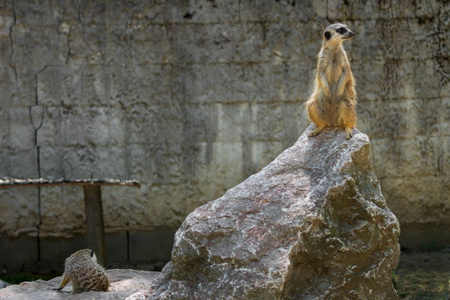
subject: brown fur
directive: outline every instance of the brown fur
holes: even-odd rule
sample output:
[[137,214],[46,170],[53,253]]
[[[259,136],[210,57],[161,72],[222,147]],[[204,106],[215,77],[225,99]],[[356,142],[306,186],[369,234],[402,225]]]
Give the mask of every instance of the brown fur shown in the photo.
[[[334,24],[327,27],[324,33],[322,48],[318,56],[317,72],[314,91],[306,104],[306,107],[309,119],[318,127],[310,133],[310,136],[316,136],[320,131],[326,127],[339,127],[345,130],[345,135],[348,140],[352,135],[352,128],[356,126],[356,97],[355,84],[349,61],[345,52],[342,46],[343,41],[353,37],[354,33],[348,30],[346,26],[342,24]],[[346,32],[342,34],[338,32],[339,28],[345,28]]]
[[57,290],[63,289],[65,285],[72,281],[72,293],[77,293],[91,291],[107,291],[109,287],[109,279],[103,268],[97,263],[96,257],[92,250],[88,249],[84,249],[76,252],[66,259],[65,265],[65,269],[61,283]]

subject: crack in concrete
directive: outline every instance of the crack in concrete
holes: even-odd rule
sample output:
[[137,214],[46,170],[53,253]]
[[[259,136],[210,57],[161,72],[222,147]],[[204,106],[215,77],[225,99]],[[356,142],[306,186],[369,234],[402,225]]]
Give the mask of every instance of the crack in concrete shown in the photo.
[[[9,29],[9,34],[11,50],[11,54],[9,58],[9,64],[14,71],[15,80],[16,84],[16,88],[17,94],[19,91],[19,78],[17,68],[14,62],[15,51],[14,36],[13,34],[14,28],[17,24],[17,17],[15,7],[15,0],[11,0],[11,6],[13,14],[13,23]],[[37,132],[42,126],[44,118],[42,109],[42,116],[40,119],[39,125],[35,127],[33,115],[35,115],[33,112],[33,106],[29,107],[30,122],[34,129],[34,140],[36,147],[38,174],[39,178],[41,177],[40,160],[40,150],[37,144]],[[40,231],[40,228],[42,224],[41,205],[41,189],[39,186],[38,189],[37,199],[38,205],[38,224],[36,225],[36,229],[37,237],[36,235],[37,249],[37,262],[41,261]],[[46,67],[35,75],[36,82],[35,93],[36,93],[35,98],[36,107],[38,107],[38,103],[37,86],[38,75],[44,71],[48,67]]]
[[16,19],[17,21],[16,17],[15,4],[15,0],[11,0],[11,4],[13,12],[14,24],[16,24]]
[[70,26],[69,33],[68,31],[67,38],[67,49],[68,47],[67,57],[65,63],[67,64],[71,56],[72,52],[70,43],[70,39],[73,28],[73,26]]
[[13,33],[13,29],[14,27],[17,23],[16,15],[15,6],[14,0],[11,0],[11,5],[13,13],[13,23],[10,27],[9,31],[9,35],[11,48],[11,54],[9,60],[9,65],[13,68],[15,77],[16,85],[17,93],[19,89],[18,74],[17,69],[15,63],[13,63],[13,59],[15,52],[14,42]]
[[12,64],[12,62],[14,54],[14,45],[13,32],[13,28],[15,25],[15,23],[12,23],[14,24],[10,27],[9,31],[9,35],[11,47],[11,54],[9,59],[9,63]]
[[[436,167],[435,175],[438,186],[438,198],[441,203],[445,201],[444,196],[445,194],[444,185],[439,183],[442,177],[443,179],[443,174],[445,171],[445,160],[444,156],[445,151],[443,147],[445,139],[444,133],[445,123],[445,117],[441,109],[438,114],[437,120],[438,124],[437,140]],[[438,50],[438,59],[437,57],[434,59],[438,66],[438,74],[440,74],[439,90],[440,102],[440,107],[444,107],[443,96],[442,91],[443,87],[450,78],[450,74],[446,74],[445,71],[446,67],[442,60],[444,56],[443,51],[443,43],[445,43],[442,36],[442,33],[445,33],[445,24],[443,27],[442,15],[441,13],[443,8],[441,3],[439,1],[439,7],[437,15],[437,28]]]
[[81,25],[81,9],[80,0],[77,0],[78,12],[78,21]]
[[45,118],[45,112],[44,108],[39,105],[38,86],[39,75],[47,70],[48,66],[44,66],[44,68],[39,71],[35,74],[35,106],[30,106],[29,108],[30,120],[34,130],[34,134],[35,144],[37,148],[37,160],[38,174],[40,178],[41,176],[39,148],[38,144],[37,137],[38,132],[42,126]]
[[240,24],[241,20],[241,0],[239,0],[238,3],[238,21]]
[[[29,106],[30,120],[34,130],[34,140],[36,147],[37,170],[39,179],[42,177],[41,170],[40,152],[40,148],[38,144],[38,132],[42,126],[45,116],[45,111],[43,107],[39,106],[38,83],[39,79],[39,75],[46,71],[49,66],[45,66],[35,74],[35,106]],[[40,228],[42,225],[41,200],[41,187],[38,187],[37,202],[38,200],[38,223],[36,227],[37,233],[36,237],[37,239],[37,246],[38,250],[37,257],[38,255],[37,262],[41,261],[41,256],[40,233]]]
[[39,75],[47,70],[48,66],[46,64],[44,67],[35,74],[35,105],[37,106],[39,105],[38,92],[38,79]]

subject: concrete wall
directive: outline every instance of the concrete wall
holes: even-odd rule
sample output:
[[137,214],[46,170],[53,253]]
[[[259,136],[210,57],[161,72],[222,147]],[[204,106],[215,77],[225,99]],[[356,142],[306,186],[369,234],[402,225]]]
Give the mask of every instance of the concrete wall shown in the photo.
[[[136,233],[135,244],[125,238],[126,258],[159,239],[148,239],[154,232],[173,232],[193,208],[217,197],[263,167],[297,139],[308,123],[303,106],[312,90],[317,56],[323,30],[331,22],[344,22],[357,33],[346,45],[357,84],[359,129],[371,136],[373,164],[389,205],[401,221],[403,247],[447,247],[450,243],[450,152],[450,93],[449,34],[450,6],[447,1],[430,0],[336,1],[207,0],[189,1],[0,1],[0,177],[36,178],[41,177],[138,179],[142,188],[104,187],[103,192],[107,244],[122,239],[116,237]],[[49,259],[62,260],[73,249],[83,245],[84,209],[82,188],[77,187],[0,189],[0,253],[25,252],[23,262],[43,261],[47,252],[54,251]]]

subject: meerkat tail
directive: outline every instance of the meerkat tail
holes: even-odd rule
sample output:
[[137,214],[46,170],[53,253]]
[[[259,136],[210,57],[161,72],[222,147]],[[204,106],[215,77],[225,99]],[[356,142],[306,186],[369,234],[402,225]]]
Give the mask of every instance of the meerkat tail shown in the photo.
[[55,290],[59,290],[58,291],[63,289],[69,282],[70,280],[69,276],[66,276],[66,274],[63,274],[63,277],[61,282],[58,288],[53,289]]

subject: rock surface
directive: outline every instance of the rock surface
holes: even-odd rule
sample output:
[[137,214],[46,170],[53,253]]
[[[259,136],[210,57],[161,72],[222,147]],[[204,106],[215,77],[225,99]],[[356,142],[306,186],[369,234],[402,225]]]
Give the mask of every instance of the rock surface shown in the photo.
[[2,289],[10,285],[10,284],[2,280],[0,280],[0,289]]
[[261,171],[230,190],[222,197],[200,207],[190,214],[177,232],[171,262],[167,264],[151,290],[153,296],[158,299],[397,299],[391,280],[392,271],[397,267],[399,253],[399,224],[395,216],[387,207],[377,179],[369,162],[370,143],[368,136],[355,129],[353,139],[345,140],[343,130],[327,129],[314,138],[307,137],[314,125],[310,125],[294,146],[288,149]]
[[148,290],[152,283],[159,273],[155,272],[126,269],[112,269],[106,271],[111,280],[111,285],[108,292],[88,292],[75,294],[71,294],[72,284],[67,285],[62,291],[55,291],[54,288],[58,287],[61,281],[61,276],[52,279],[48,281],[39,280],[32,282],[24,282],[18,285],[11,285],[4,289],[0,290],[0,299],[29,300],[55,299],[80,300],[88,300],[94,299],[98,300],[121,299],[137,300],[138,299],[149,299]]

